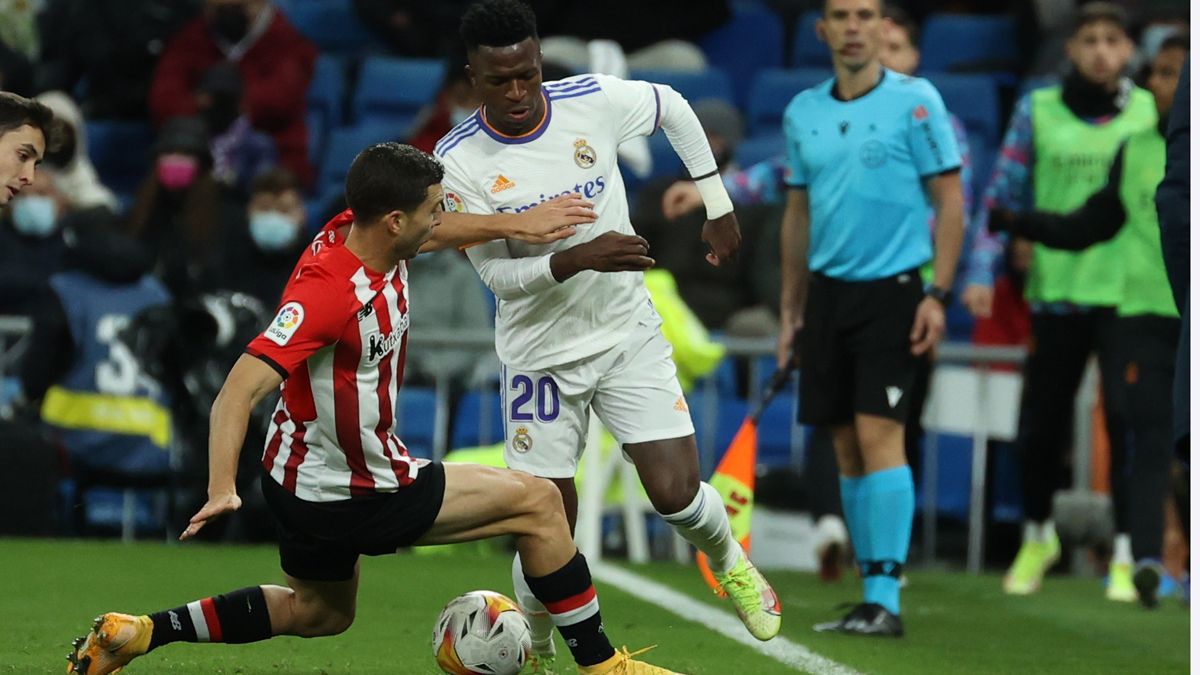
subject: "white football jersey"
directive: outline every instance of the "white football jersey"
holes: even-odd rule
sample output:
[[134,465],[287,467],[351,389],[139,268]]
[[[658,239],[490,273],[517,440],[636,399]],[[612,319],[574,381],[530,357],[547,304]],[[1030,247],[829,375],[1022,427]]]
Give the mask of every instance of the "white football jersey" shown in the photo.
[[[655,85],[591,73],[542,85],[546,114],[537,128],[520,137],[507,137],[489,125],[482,110],[450,131],[437,145],[434,152],[445,165],[444,187],[447,211],[485,214],[522,212],[559,195],[576,192],[594,203],[598,221],[578,228],[575,236],[547,245],[533,245],[511,240],[498,240],[470,248],[467,252],[477,270],[491,258],[534,259],[584,243],[610,230],[633,235],[624,184],[617,163],[617,147],[627,139],[652,134],[659,126],[661,111],[659,92]],[[639,320],[659,321],[650,303],[641,272],[603,273],[588,271],[537,292],[498,299],[496,348],[500,359],[511,367],[533,370],[560,365],[598,354],[618,344]]]

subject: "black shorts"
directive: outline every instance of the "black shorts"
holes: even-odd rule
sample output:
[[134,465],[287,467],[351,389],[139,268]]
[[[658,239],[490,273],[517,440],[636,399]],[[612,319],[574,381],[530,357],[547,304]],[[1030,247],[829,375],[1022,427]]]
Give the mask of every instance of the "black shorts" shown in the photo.
[[911,352],[910,335],[917,307],[924,297],[923,283],[916,269],[882,279],[869,281],[844,281],[813,273],[810,281],[803,328],[799,336],[801,372],[799,422],[810,425],[831,426],[853,423],[854,414],[869,414],[904,422],[907,416],[918,360]]
[[413,544],[430,529],[441,508],[445,490],[445,471],[440,462],[432,462],[421,467],[414,482],[398,491],[331,502],[314,502],[303,500],[288,492],[266,473],[262,474],[261,481],[264,497],[277,522],[281,568],[290,576],[308,581],[342,581],[352,579],[358,555],[386,555]]

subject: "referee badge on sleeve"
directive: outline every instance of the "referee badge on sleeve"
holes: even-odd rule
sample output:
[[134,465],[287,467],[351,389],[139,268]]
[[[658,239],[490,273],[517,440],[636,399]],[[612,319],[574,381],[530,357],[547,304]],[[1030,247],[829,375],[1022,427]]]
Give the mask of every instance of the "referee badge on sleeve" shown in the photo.
[[282,306],[270,325],[264,333],[265,337],[281,346],[286,345],[290,340],[304,320],[304,308],[297,302],[289,302]]

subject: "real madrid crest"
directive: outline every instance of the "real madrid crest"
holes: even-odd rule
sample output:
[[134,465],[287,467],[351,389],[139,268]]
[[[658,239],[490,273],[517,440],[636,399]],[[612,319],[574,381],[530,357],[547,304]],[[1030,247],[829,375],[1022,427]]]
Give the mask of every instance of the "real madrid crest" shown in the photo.
[[579,138],[574,143],[575,150],[574,153],[574,161],[580,168],[589,169],[597,162],[596,151],[589,145],[585,139]]
[[533,441],[527,428],[523,426],[519,426],[515,431],[512,441],[513,450],[520,453],[528,452],[532,447]]

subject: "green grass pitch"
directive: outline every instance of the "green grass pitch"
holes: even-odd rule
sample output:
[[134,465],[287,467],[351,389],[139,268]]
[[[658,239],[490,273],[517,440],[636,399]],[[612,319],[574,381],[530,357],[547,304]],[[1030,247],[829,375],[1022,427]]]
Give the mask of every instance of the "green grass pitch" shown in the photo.
[[[996,576],[974,577],[959,573],[914,571],[903,601],[907,635],[903,640],[875,640],[811,633],[810,624],[837,616],[835,604],[857,599],[857,584],[849,578],[839,584],[821,585],[812,574],[769,573],[784,602],[784,635],[823,656],[866,673],[1017,673],[1186,673],[1188,668],[1188,613],[1175,601],[1153,612],[1106,601],[1098,580],[1051,577],[1037,596],[1021,598],[1003,596]],[[64,673],[69,640],[85,631],[94,615],[110,610],[144,613],[256,583],[278,583],[281,577],[274,548],[194,545],[122,544],[93,542],[0,540],[0,617],[0,673]],[[252,645],[171,645],[133,663],[125,672],[131,675],[164,673],[264,675],[437,673],[430,651],[431,627],[442,604],[459,593],[483,587],[510,593],[508,556],[465,549],[364,559],[357,623],[342,636],[313,640],[282,638]],[[742,645],[602,583],[598,588],[608,631],[615,644],[637,648],[657,643],[647,660],[685,673],[776,674],[796,672]],[[708,592],[692,568],[658,563],[631,568],[636,572],[730,612]]]

